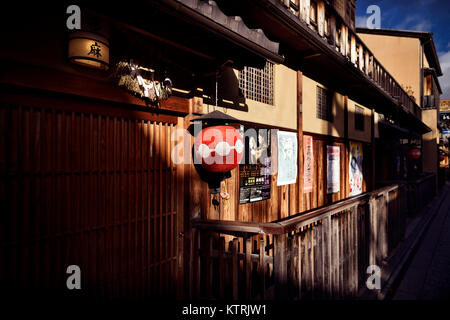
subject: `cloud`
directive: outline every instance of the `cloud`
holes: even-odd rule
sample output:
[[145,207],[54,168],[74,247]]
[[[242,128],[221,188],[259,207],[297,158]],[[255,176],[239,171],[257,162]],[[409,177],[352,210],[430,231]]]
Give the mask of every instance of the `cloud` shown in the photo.
[[408,15],[400,22],[396,24],[395,28],[398,29],[404,30],[425,31],[430,31],[432,28],[432,23],[428,20],[423,18],[423,16],[416,14],[412,14],[414,15]]
[[443,74],[443,76],[439,77],[439,81],[443,92],[441,99],[450,99],[450,51],[446,51],[448,52],[443,52],[438,54],[441,67]]
[[365,28],[368,26],[366,25],[367,17],[365,16],[356,16],[356,25],[357,27],[361,27]]

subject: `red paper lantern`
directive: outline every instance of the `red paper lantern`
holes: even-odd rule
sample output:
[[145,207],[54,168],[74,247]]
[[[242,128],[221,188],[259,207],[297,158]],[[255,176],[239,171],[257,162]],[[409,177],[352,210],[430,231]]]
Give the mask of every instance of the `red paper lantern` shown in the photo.
[[413,148],[408,151],[408,156],[413,159],[419,159],[421,155],[421,152],[419,148]]
[[243,140],[238,130],[233,127],[223,125],[225,126],[213,126],[205,128],[195,137],[194,148],[196,154],[196,158],[206,170],[213,172],[226,172],[236,167],[239,163],[243,155],[244,149],[244,145]]

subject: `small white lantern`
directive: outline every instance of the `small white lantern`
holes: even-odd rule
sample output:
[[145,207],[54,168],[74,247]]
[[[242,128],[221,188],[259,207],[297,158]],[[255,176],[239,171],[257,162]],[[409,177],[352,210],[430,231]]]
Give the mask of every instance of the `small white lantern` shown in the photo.
[[68,56],[70,61],[81,65],[98,69],[107,70],[109,67],[109,43],[106,38],[98,35],[86,32],[74,32],[69,35]]

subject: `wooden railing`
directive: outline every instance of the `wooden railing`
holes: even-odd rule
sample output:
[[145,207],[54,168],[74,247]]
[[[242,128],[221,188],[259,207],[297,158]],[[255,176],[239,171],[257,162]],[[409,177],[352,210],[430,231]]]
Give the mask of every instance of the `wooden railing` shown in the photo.
[[[302,22],[307,24],[311,29],[316,31],[318,36],[346,58],[354,67],[358,69],[387,94],[391,96],[405,111],[410,113],[420,120],[422,119],[421,110],[414,99],[412,98],[382,65],[375,57],[371,51],[360,38],[344,21],[334,8],[325,1],[319,0],[300,0],[298,6],[294,1],[286,0],[278,0],[281,4]],[[311,8],[311,3],[315,3],[314,8],[315,16],[310,16]]]
[[413,215],[425,207],[433,198],[436,194],[437,189],[436,186],[436,175],[433,173],[426,173],[420,177],[415,179],[403,180],[387,180],[378,182],[379,186],[386,186],[401,183],[406,183],[407,191],[407,199],[408,207],[407,211],[408,215]]
[[193,232],[191,246],[192,268],[190,272],[190,298],[222,299],[313,299],[354,297],[365,284],[367,267],[371,265],[382,267],[383,261],[402,240],[405,229],[405,213],[407,209],[406,183],[387,187],[333,204],[329,206],[271,223],[256,223],[212,220],[208,221],[192,220]]
[[414,180],[408,181],[408,204],[409,212],[413,214],[423,208],[436,194],[436,174],[429,174],[421,178]]

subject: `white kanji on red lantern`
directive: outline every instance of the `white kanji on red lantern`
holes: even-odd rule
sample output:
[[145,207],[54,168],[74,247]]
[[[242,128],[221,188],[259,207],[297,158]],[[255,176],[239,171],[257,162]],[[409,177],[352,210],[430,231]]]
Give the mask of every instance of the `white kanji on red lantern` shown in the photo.
[[421,152],[419,148],[413,148],[409,150],[408,155],[410,158],[415,159],[419,159],[421,155]]
[[244,144],[241,136],[238,130],[230,126],[212,126],[204,129],[196,136],[194,145],[196,156],[197,158],[205,169],[212,172],[224,172],[229,171],[238,165],[243,155],[244,149]]

